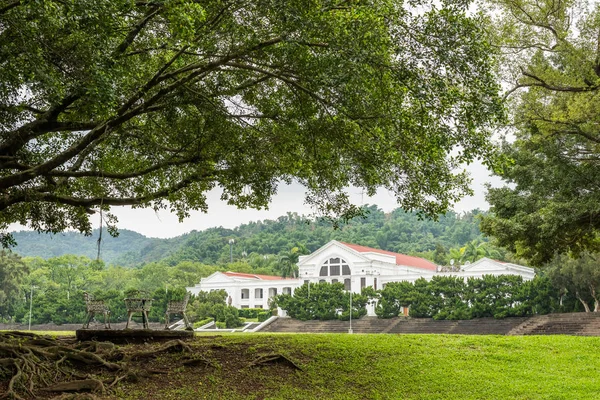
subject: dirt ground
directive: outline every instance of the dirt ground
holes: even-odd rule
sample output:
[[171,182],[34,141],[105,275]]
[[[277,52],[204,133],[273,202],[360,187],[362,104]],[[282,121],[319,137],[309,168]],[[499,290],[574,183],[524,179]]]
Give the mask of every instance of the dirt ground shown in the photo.
[[[46,331],[74,331],[82,328],[82,324],[65,324],[59,325],[50,323],[48,324],[39,324],[31,325],[31,331],[35,332]],[[28,324],[0,324],[0,331],[5,330],[16,330],[23,331],[28,330]],[[89,329],[103,329],[105,324],[97,322],[91,322]],[[126,324],[124,321],[119,323],[111,323],[111,329],[124,329]],[[149,323],[150,329],[163,329],[165,324],[159,323],[153,323]],[[132,321],[130,324],[130,328],[135,329],[141,329],[143,324]]]
[[236,343],[226,345],[218,344],[208,336],[194,338],[187,341],[174,340],[163,342],[121,345],[115,345],[111,343],[79,342],[72,337],[62,338],[43,337],[27,333],[2,332],[0,336],[0,398],[29,399],[167,399],[206,398],[207,393],[219,396],[210,398],[241,398],[250,393],[266,393],[277,390],[277,382],[291,379],[301,368],[302,355],[291,357],[280,354],[275,346],[267,344],[258,346]]

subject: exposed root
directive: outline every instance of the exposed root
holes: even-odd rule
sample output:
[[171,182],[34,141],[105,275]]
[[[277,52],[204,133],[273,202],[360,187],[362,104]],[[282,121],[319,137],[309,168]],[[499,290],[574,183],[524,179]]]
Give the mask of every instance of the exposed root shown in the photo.
[[294,369],[299,370],[303,369],[293,361],[287,357],[281,354],[269,354],[267,355],[263,355],[259,357],[248,365],[248,367],[253,367],[269,365],[276,364],[281,364],[286,365]]
[[194,358],[189,358],[185,359],[182,363],[183,366],[190,367],[195,367],[199,366],[204,367],[218,368],[218,365],[198,355],[195,355]]
[[79,380],[59,383],[54,385],[50,387],[44,388],[45,391],[58,392],[78,392],[82,391],[95,392],[105,394],[105,389],[104,384],[100,380],[94,379],[88,379],[84,380]]
[[138,360],[148,358],[154,358],[158,356],[163,353],[187,352],[191,352],[191,348],[184,342],[178,339],[167,342],[157,349],[151,351],[139,352],[126,356],[124,360]]
[[[118,373],[126,370],[126,366],[111,361],[111,357],[120,357],[113,350],[115,346],[101,345],[90,343],[78,343],[76,346],[74,341],[60,340],[47,336],[40,336],[27,332],[0,332],[0,377],[4,377],[8,382],[6,393],[0,394],[0,399],[13,399],[38,398],[39,391],[50,392],[76,392],[85,391],[95,393],[105,393],[106,389],[103,382],[92,375],[85,373],[86,369],[92,368],[97,374],[106,371],[110,373]],[[115,377],[109,387],[112,387],[122,379]]]

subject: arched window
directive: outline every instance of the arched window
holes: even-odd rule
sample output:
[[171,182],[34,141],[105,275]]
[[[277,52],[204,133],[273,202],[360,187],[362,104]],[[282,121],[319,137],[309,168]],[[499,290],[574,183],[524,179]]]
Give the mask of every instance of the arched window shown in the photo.
[[346,276],[351,275],[351,272],[348,263],[344,260],[340,258],[331,258],[324,262],[320,269],[319,276]]

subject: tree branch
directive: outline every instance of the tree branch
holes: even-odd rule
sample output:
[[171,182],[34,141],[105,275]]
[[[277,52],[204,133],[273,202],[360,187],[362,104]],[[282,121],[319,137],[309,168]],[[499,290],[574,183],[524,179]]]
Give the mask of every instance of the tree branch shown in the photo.
[[552,91],[565,92],[572,92],[576,93],[596,91],[600,86],[597,85],[585,87],[559,86],[549,84],[542,79],[537,76],[522,69],[522,74],[527,77],[533,79],[539,83],[518,83],[523,87],[532,87],[530,86],[542,87]]
[[5,7],[1,8],[0,9],[0,15],[1,15],[20,5],[21,4],[21,0],[17,0],[11,3],[8,3]]

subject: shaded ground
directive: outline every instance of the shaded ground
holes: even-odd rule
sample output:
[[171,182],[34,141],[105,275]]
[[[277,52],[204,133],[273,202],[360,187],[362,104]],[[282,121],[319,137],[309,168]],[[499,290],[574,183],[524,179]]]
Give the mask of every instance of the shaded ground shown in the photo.
[[[57,324],[49,323],[47,324],[35,324],[31,325],[31,331],[36,332],[61,331],[74,331],[82,328],[82,323],[76,324]],[[14,330],[25,331],[29,329],[28,324],[0,324],[0,331],[7,330]],[[111,323],[111,329],[124,329],[127,322],[120,322],[118,323]],[[104,327],[103,323],[99,323],[95,321],[90,323],[89,329],[103,329]],[[159,323],[149,322],[150,329],[164,329],[164,323]],[[129,326],[134,329],[141,329],[143,324],[132,321]]]

